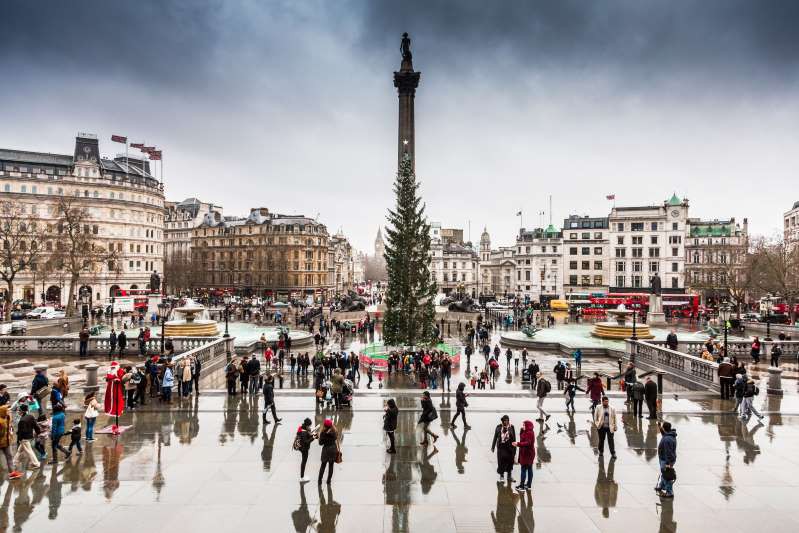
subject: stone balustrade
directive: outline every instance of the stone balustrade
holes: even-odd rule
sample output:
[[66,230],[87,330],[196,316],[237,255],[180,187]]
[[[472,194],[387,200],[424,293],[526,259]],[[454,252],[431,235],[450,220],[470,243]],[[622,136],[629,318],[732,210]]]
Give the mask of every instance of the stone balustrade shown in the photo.
[[[52,357],[79,354],[80,340],[76,337],[36,336],[1,336],[0,341],[0,355],[8,355],[28,358],[43,356]],[[219,337],[170,337],[176,354],[189,351],[219,340]],[[110,343],[107,337],[90,337],[88,347],[88,356],[108,356],[110,351]],[[139,340],[135,337],[128,337],[125,353],[132,355],[139,353]],[[147,341],[147,353],[160,353],[160,338],[153,337]]]
[[666,372],[671,380],[693,389],[704,389],[719,390],[720,386],[718,375],[718,364],[678,351],[667,348],[663,342],[651,341],[637,341],[627,340],[627,359],[633,362],[637,367],[648,370],[658,370]]
[[189,357],[193,357],[201,362],[201,378],[223,367],[231,358],[234,352],[234,337],[222,338],[211,338],[211,342],[206,343],[179,354],[172,358],[172,362],[177,366],[181,360]]
[[[769,341],[763,341],[761,338],[761,358],[770,356],[771,350],[773,346],[779,345],[783,352],[783,357],[796,358],[799,354],[799,341],[781,341],[777,340]],[[729,356],[734,356],[740,359],[751,358],[751,341],[744,341],[738,340],[732,341],[728,340],[727,347]],[[705,346],[705,341],[688,341],[680,340],[678,344],[678,351],[697,357],[701,356]],[[659,346],[666,347],[666,341],[657,340],[659,341],[651,340],[647,343]],[[723,339],[720,338],[719,340],[723,345]]]

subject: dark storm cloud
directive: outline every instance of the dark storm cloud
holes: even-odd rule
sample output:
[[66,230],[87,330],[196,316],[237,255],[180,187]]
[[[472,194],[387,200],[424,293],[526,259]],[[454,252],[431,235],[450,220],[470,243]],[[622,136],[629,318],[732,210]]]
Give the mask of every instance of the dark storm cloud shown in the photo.
[[401,2],[367,2],[363,24],[364,40],[396,48],[399,31],[410,31],[424,54],[418,62],[468,71],[479,68],[489,76],[493,70],[504,68],[531,71],[543,67],[559,69],[595,69],[626,77],[628,83],[635,83],[634,75],[653,76],[664,79],[685,74],[706,82],[721,76],[722,80],[763,82],[750,78],[754,71],[772,81],[795,83],[799,64],[799,2],[788,0],[767,1],[747,0],[650,1],[644,0],[587,1],[581,0],[533,1],[437,0],[405,0]]
[[69,1],[5,0],[0,5],[0,51],[5,61],[17,68],[42,69],[55,76],[62,71],[77,76],[123,76],[157,82],[168,82],[178,79],[192,78],[201,73],[208,61],[217,36],[214,21],[220,10],[221,2],[210,2],[142,0],[128,1],[89,0]]

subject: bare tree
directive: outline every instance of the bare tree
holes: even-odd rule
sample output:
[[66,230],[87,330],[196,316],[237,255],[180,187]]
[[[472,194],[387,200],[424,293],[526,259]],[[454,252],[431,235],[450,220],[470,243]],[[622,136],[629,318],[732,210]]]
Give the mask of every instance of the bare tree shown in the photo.
[[181,294],[191,288],[192,278],[194,270],[194,263],[191,256],[180,251],[176,251],[165,258],[164,267],[164,283],[168,294]]
[[795,322],[796,316],[794,308],[799,296],[799,246],[794,246],[780,238],[772,241],[763,240],[756,245],[754,253],[754,262],[755,284],[761,290],[784,298],[786,303],[791,322]]
[[93,224],[88,210],[77,204],[73,198],[61,196],[57,205],[55,222],[58,237],[52,259],[56,262],[57,267],[64,270],[69,278],[69,293],[66,310],[68,316],[72,316],[74,312],[76,292],[80,282],[94,278],[106,267],[108,271],[119,272],[118,252],[104,246],[99,235],[97,224]]
[[6,317],[10,313],[13,301],[14,283],[18,274],[27,271],[34,271],[38,261],[45,247],[45,243],[49,237],[49,232],[46,225],[26,213],[25,204],[3,200],[0,204],[0,239],[2,246],[0,261],[2,268],[0,276],[6,285],[5,305]]
[[690,264],[690,273],[693,279],[687,280],[692,289],[702,291],[706,296],[712,296],[717,300],[729,298],[734,302],[736,313],[740,317],[741,308],[754,286],[755,256],[749,253],[745,245],[737,246],[715,244],[705,247],[706,262],[701,265]]

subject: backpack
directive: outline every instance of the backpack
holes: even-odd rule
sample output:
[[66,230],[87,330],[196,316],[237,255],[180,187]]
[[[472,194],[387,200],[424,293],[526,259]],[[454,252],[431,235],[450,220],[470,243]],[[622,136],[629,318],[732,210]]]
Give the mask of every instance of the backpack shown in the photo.
[[551,392],[551,385],[549,381],[544,379],[540,380],[543,381],[545,393],[547,393],[547,394]]
[[759,389],[755,384],[754,388],[753,393],[755,396],[759,395]]
[[302,438],[301,440],[300,435],[299,431],[296,435],[292,445],[292,449],[296,451],[300,451],[302,448]]
[[134,373],[131,378],[131,382],[138,385],[142,380],[142,375],[138,372]]

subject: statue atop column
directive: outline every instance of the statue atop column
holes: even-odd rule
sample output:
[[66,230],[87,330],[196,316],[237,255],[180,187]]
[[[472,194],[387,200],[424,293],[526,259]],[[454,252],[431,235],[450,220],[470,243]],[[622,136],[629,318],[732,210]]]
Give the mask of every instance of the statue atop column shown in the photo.
[[407,32],[402,33],[401,50],[403,60],[412,61],[412,55],[410,47],[411,41]]
[[659,276],[657,272],[653,276],[650,281],[650,288],[651,294],[659,296],[662,290],[661,282],[661,278]]
[[156,270],[154,270],[150,277],[150,289],[151,293],[160,293],[161,279]]

